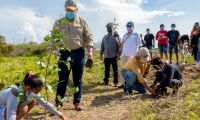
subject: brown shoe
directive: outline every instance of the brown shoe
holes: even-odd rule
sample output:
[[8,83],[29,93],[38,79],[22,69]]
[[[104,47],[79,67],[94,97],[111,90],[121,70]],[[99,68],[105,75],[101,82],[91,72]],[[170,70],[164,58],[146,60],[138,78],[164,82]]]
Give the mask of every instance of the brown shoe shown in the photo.
[[80,111],[84,110],[83,109],[80,104],[81,103],[75,103],[75,110]]

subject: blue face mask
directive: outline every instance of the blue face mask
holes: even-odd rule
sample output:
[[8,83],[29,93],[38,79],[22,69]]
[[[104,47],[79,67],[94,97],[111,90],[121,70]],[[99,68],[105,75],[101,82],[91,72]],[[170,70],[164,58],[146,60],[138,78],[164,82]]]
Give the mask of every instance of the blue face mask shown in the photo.
[[66,12],[66,18],[70,20],[74,20],[76,17],[76,13],[74,12]]

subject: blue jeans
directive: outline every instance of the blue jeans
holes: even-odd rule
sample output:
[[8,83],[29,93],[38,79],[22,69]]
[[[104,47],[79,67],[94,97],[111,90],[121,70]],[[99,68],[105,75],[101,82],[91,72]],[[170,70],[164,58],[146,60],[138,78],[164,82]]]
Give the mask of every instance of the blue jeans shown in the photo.
[[[76,51],[72,51],[71,53],[66,53],[71,55],[63,55],[66,56],[70,56],[72,60],[71,67],[71,69],[68,69],[68,67],[65,63],[61,62],[58,62],[58,66],[61,70],[58,73],[59,77],[59,81],[57,89],[57,94],[56,96],[61,96],[61,98],[64,98],[67,86],[69,80],[69,76],[72,69],[72,73],[73,79],[74,87],[78,87],[79,88],[79,92],[75,93],[74,96],[74,104],[76,103],[80,103],[82,91],[82,77],[84,69],[85,61],[85,51],[84,49],[80,49]],[[62,105],[64,103],[60,103],[56,97],[56,104],[58,104]]]
[[122,75],[125,80],[125,88],[124,89],[128,91],[132,91],[133,90],[137,91],[141,93],[146,93],[146,89],[145,88],[142,84],[138,82],[137,77],[137,76],[134,72],[130,71],[122,71]]
[[199,37],[198,47],[198,51],[197,58],[197,62],[200,62],[200,39]]
[[165,45],[158,45],[158,46],[160,53],[167,53],[168,51],[168,45],[167,44]]

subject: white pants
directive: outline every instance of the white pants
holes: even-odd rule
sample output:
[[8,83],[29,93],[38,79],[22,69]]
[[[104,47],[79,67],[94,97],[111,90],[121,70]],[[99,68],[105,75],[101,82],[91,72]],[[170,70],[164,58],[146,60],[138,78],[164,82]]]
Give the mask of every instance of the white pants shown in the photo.
[[[120,65],[121,70],[123,67],[127,62],[130,57],[131,56],[121,56]],[[122,75],[120,73],[120,79],[119,83],[122,85],[126,84],[125,83],[125,81]]]
[[4,116],[5,112],[5,108],[4,107],[0,107],[0,120],[5,120]]

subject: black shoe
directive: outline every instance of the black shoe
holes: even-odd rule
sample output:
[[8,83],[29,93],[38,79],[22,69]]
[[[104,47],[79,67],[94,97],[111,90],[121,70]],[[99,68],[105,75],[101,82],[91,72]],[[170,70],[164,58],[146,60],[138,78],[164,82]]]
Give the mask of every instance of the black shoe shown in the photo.
[[122,89],[124,88],[124,85],[122,85],[117,88]]
[[133,91],[132,90],[128,90],[128,95],[132,95],[133,93]]

